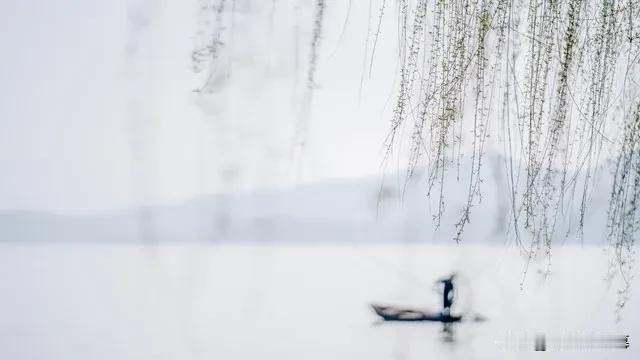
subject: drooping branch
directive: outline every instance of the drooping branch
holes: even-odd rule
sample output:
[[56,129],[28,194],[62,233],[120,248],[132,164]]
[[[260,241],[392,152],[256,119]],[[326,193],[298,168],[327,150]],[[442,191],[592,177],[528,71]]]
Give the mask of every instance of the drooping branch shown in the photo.
[[[552,243],[573,233],[581,240],[594,184],[605,164],[602,154],[618,151],[611,146],[618,134],[613,122],[615,115],[640,93],[640,81],[634,76],[640,62],[640,32],[636,24],[640,18],[640,2],[607,0],[530,1],[494,0],[398,1],[399,82],[387,140],[387,158],[406,138],[410,139],[406,178],[411,178],[418,166],[426,165],[428,195],[436,204],[433,214],[434,227],[439,229],[446,206],[445,189],[463,184],[466,198],[455,226],[454,239],[462,242],[465,226],[471,222],[473,208],[482,201],[483,157],[492,132],[491,119],[500,118],[501,130],[491,146],[502,146],[511,208],[510,225],[517,243],[530,259],[536,258],[542,249],[550,262]],[[384,2],[379,13],[375,40],[380,36]],[[452,183],[446,174],[457,166],[456,182]],[[408,128],[413,129],[409,134],[402,134]],[[461,172],[462,158],[467,159]],[[419,66],[416,60],[421,58],[424,62]]]
[[214,86],[216,71],[218,65],[217,61],[220,55],[221,48],[224,44],[222,40],[222,34],[225,28],[224,18],[227,0],[199,0],[199,27],[196,39],[197,43],[191,55],[193,72],[198,73],[207,70],[203,84],[194,91],[209,93],[214,91]]
[[624,284],[619,293],[618,307],[622,310],[628,298],[632,274],[632,267],[635,256],[635,239],[640,228],[640,102],[633,113],[629,118],[625,126],[616,161],[608,213],[609,240],[614,250],[615,262]]

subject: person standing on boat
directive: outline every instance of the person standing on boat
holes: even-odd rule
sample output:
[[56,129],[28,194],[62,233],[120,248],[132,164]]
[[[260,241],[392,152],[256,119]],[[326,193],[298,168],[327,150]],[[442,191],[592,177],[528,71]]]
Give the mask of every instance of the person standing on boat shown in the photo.
[[446,316],[450,315],[451,306],[452,306],[455,294],[453,281],[454,283],[455,273],[452,273],[449,277],[440,279],[437,281],[443,285],[443,307],[442,314]]

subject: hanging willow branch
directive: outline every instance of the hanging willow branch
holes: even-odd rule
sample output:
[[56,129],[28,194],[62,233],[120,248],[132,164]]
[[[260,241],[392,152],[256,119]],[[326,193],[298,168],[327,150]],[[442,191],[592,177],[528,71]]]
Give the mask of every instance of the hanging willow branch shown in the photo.
[[313,15],[313,25],[306,81],[306,90],[303,96],[301,104],[299,117],[296,123],[294,141],[291,153],[291,163],[296,169],[299,178],[301,170],[301,161],[305,148],[307,133],[309,124],[311,107],[314,91],[316,87],[316,75],[319,56],[320,44],[323,34],[323,22],[325,14],[325,0],[316,0]]
[[[398,2],[398,28],[400,52],[399,83],[387,141],[387,158],[403,138],[402,129],[411,128],[406,178],[413,176],[416,167],[423,164],[428,167],[428,195],[437,203],[433,217],[435,227],[439,228],[446,206],[445,191],[446,173],[457,167],[457,179],[463,176],[467,196],[456,224],[453,239],[463,241],[465,226],[471,222],[472,208],[483,200],[481,191],[483,160],[492,118],[500,119],[501,129],[499,139],[504,149],[512,213],[511,228],[520,247],[534,259],[541,249],[550,260],[552,242],[573,232],[582,240],[593,186],[604,163],[603,153],[639,151],[628,142],[622,150],[612,147],[618,134],[614,126],[610,125],[617,109],[627,107],[637,94],[638,82],[635,77],[640,59],[639,1],[591,0],[544,1],[482,0],[416,0]],[[615,232],[629,244],[638,229],[633,227]],[[635,171],[629,160],[620,160],[621,173]],[[635,132],[632,117],[625,117],[626,133]],[[375,39],[379,38],[385,2],[382,2]],[[612,196],[612,209],[619,209],[623,202]],[[622,210],[613,211],[614,223],[619,223]],[[461,158],[469,159],[461,176]],[[630,257],[631,247],[623,246],[621,251]],[[619,262],[629,263],[620,256]]]
[[[410,137],[406,178],[410,179],[419,165],[427,166],[427,195],[437,202],[433,217],[434,227],[439,229],[446,207],[445,188],[453,186],[445,175],[456,169],[456,183],[463,185],[465,200],[452,232],[454,241],[463,241],[465,229],[472,220],[473,208],[482,201],[483,161],[487,146],[498,145],[503,149],[508,188],[504,189],[511,203],[510,226],[518,245],[532,259],[542,252],[550,261],[552,242],[573,232],[582,240],[593,187],[608,157],[616,159],[608,217],[609,234],[619,272],[625,283],[619,307],[623,307],[628,288],[635,238],[640,230],[638,204],[640,198],[640,106],[628,115],[625,111],[640,98],[640,23],[640,0],[396,0],[394,9],[387,0],[370,1],[360,89],[367,66],[371,75],[384,19],[389,13],[397,15],[398,83],[389,132],[386,139],[387,157],[398,148],[404,136]],[[200,91],[212,92],[222,41],[226,0],[200,0],[200,27],[197,46],[191,55],[195,73],[208,71]],[[302,153],[316,78],[326,6],[325,0],[314,0],[306,88],[296,129],[296,141]],[[488,141],[498,123],[497,145]],[[624,122],[622,127],[611,126],[618,118]],[[342,40],[348,19],[347,15],[340,36]]]
[[613,248],[617,266],[624,283],[624,287],[620,290],[618,306],[623,308],[628,298],[632,274],[632,266],[635,255],[634,249],[635,239],[640,228],[640,102],[626,123],[616,162],[612,189],[610,199],[608,217],[609,239]]
[[312,89],[315,85],[315,75],[317,68],[319,49],[319,45],[322,35],[322,29],[325,7],[325,0],[317,0],[315,5],[314,22],[311,44],[309,62],[307,77],[307,88]]
[[205,92],[210,93],[214,91],[214,83],[216,74],[217,64],[221,49],[224,44],[222,40],[222,35],[224,28],[224,19],[226,4],[226,0],[199,0],[198,25],[198,30],[196,38],[196,45],[191,55],[193,72],[198,73],[206,70],[206,75],[203,83],[195,92]]

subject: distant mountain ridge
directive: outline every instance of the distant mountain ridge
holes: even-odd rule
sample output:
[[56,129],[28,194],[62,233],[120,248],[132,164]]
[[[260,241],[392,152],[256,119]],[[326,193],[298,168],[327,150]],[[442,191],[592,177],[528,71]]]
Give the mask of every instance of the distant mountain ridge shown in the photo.
[[[285,190],[259,191],[248,193],[201,196],[180,204],[139,208],[99,215],[67,216],[36,212],[0,213],[0,241],[23,242],[241,242],[362,243],[417,242],[451,243],[456,224],[467,195],[462,186],[455,186],[456,178],[454,171],[450,171],[445,180],[452,184],[446,188],[446,210],[438,230],[434,231],[430,201],[426,196],[426,180],[420,172],[405,186],[392,183],[388,180],[383,183],[381,178],[371,178],[326,184],[307,185]],[[497,179],[483,183],[483,202],[472,208],[471,221],[465,228],[464,241],[470,243],[487,243],[504,244],[512,240],[508,231],[511,215],[504,187]],[[592,214],[585,228],[585,243],[603,242],[605,213]],[[602,198],[607,192],[595,191],[594,206],[606,206]],[[567,241],[573,241],[575,236],[566,236]]]

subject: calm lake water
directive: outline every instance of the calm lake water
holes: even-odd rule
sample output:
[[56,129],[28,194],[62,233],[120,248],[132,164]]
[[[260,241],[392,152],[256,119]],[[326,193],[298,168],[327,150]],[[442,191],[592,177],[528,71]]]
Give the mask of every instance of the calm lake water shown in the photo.
[[[341,246],[337,245],[291,245],[247,246],[194,244],[153,246],[82,244],[21,245],[6,243],[0,246],[0,359],[417,359],[568,358],[638,358],[638,347],[634,342],[640,322],[637,282],[621,321],[615,322],[616,285],[606,282],[607,255],[598,247],[556,247],[548,276],[546,262],[531,263],[521,289],[525,262],[516,250],[501,247],[412,245]],[[460,273],[457,311],[474,311],[488,317],[487,322],[458,324],[451,337],[442,332],[439,324],[380,324],[367,304],[376,302],[438,309],[440,299],[433,281],[452,270]],[[630,334],[631,348],[609,352],[592,349],[539,353],[504,348],[506,339],[531,339],[539,332],[551,337]]]

